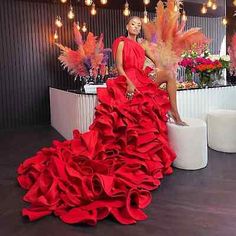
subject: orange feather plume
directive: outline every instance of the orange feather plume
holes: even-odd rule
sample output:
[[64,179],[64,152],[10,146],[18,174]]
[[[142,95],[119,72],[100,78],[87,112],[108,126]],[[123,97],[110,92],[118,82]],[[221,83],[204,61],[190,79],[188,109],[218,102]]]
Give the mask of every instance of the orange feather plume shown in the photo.
[[156,18],[152,21],[148,23],[143,25],[144,34],[147,41],[151,42],[150,46],[155,55],[160,67],[167,67],[170,69],[175,69],[178,62],[182,59],[181,54],[190,49],[194,44],[198,51],[203,51],[210,40],[200,31],[200,28],[193,28],[185,32],[184,33],[184,29],[186,22],[183,18],[179,22],[180,15],[179,11],[175,11],[175,7],[181,7],[183,1],[177,0],[167,0],[166,7],[162,1],[158,1],[156,8]]
[[74,24],[73,28],[75,40],[77,46],[77,50],[73,50],[60,44],[56,43],[56,44],[61,50],[61,54],[58,58],[62,64],[64,69],[67,68],[68,72],[72,75],[76,76],[84,76],[89,75],[89,70],[92,70],[94,76],[96,76],[98,72],[99,67],[103,64],[103,65],[107,63],[106,59],[107,55],[104,53],[111,49],[104,49],[103,34],[98,38],[93,33],[89,32],[85,41],[85,43],[82,39],[81,33],[76,26],[76,24]]
[[95,37],[93,33],[89,32],[87,36],[87,38],[85,42],[83,47],[86,55],[91,55],[94,51],[94,50],[96,47],[96,41],[97,37],[96,36]]

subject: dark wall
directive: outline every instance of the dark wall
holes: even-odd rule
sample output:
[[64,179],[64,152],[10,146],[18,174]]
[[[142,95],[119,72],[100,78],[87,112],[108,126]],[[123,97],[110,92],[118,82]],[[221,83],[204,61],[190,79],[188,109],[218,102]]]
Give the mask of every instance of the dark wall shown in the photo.
[[[59,30],[59,42],[67,46],[73,46],[72,23],[66,17],[68,6],[61,4],[43,3],[24,1],[16,1],[11,0],[1,2],[0,15],[0,50],[1,54],[0,59],[0,128],[10,128],[35,124],[45,124],[49,123],[50,118],[48,90],[48,86],[63,88],[75,88],[73,80],[66,72],[62,70],[57,59],[59,54],[59,50],[54,44],[52,37],[54,30],[54,22],[57,15],[62,16],[64,24],[63,28]],[[77,7],[76,12],[76,18],[81,22],[86,21],[89,29],[96,34],[104,31],[105,37],[105,46],[110,46],[115,37],[123,34],[123,30],[124,18],[119,11],[112,10],[100,11],[96,17],[91,17],[87,9]]]
[[[232,37],[236,32],[236,16],[233,16],[236,11],[236,7],[232,5],[232,0],[231,2],[231,6],[230,6],[229,2],[231,1],[227,0],[228,1],[227,14],[228,19],[227,32],[227,49],[229,45],[230,45]],[[236,76],[235,76],[228,74],[227,78],[229,83],[234,84],[235,86],[236,82]]]
[[236,33],[236,16],[233,16],[235,11],[236,14],[236,7],[230,6],[232,7],[227,7],[227,16],[228,20],[227,31],[227,45],[229,45],[231,39],[234,33]]
[[[35,124],[49,124],[50,118],[48,87],[51,86],[59,88],[74,89],[75,85],[73,78],[69,76],[67,72],[63,71],[57,59],[59,55],[59,50],[54,44],[52,37],[55,29],[54,25],[55,17],[59,14],[62,18],[64,25],[59,31],[59,42],[66,46],[73,47],[72,23],[67,18],[68,5],[60,4],[58,0],[53,3],[9,0],[7,1],[1,1],[0,16],[0,118],[0,129],[17,127]],[[90,15],[88,9],[77,6],[75,10],[76,12],[76,20],[87,22],[89,30],[93,32],[97,35],[103,32],[105,37],[105,46],[110,47],[114,39],[124,33],[125,17],[123,17],[121,10],[103,9],[99,9],[98,15],[94,17]],[[208,30],[211,36],[221,39],[222,35],[221,30],[216,36],[210,32],[213,28],[207,26],[218,23],[217,18],[204,20],[205,34]],[[192,17],[191,22],[197,22],[199,21]],[[133,15],[140,15],[143,13],[133,12]]]

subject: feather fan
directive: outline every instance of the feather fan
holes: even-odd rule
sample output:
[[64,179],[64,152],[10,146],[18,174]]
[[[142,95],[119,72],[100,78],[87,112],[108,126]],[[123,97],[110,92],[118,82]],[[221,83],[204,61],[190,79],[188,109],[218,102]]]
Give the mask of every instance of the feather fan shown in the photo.
[[184,29],[186,22],[183,18],[179,21],[180,15],[179,11],[175,11],[175,3],[180,9],[182,5],[182,1],[178,0],[167,0],[166,7],[162,1],[158,1],[156,8],[156,18],[148,23],[143,25],[144,35],[147,41],[149,41],[151,49],[156,56],[156,60],[160,64],[157,66],[174,69],[181,60],[181,55],[186,51],[190,50],[194,46],[199,52],[203,50],[210,41],[200,30],[200,28],[193,28],[189,30],[184,32]]
[[74,50],[57,43],[56,44],[61,50],[61,54],[58,58],[62,65],[64,69],[68,68],[67,69],[70,74],[76,76],[84,76],[89,75],[89,71],[92,70],[94,76],[96,76],[101,65],[103,66],[107,64],[108,57],[108,53],[112,49],[104,49],[103,34],[98,38],[93,33],[89,32],[84,43],[80,32],[77,28],[75,23],[73,27],[75,42],[78,49]]

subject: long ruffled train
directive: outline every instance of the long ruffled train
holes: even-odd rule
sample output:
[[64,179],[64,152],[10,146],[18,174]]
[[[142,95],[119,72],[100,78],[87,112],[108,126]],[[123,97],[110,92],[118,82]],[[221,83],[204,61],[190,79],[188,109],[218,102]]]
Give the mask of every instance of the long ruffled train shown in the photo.
[[36,155],[24,161],[18,168],[18,181],[21,187],[28,190],[23,199],[30,204],[30,208],[23,208],[23,215],[28,216],[31,221],[53,213],[63,221],[70,224],[83,222],[92,225],[112,214],[116,220],[123,224],[131,224],[147,218],[143,210],[151,201],[150,191],[157,188],[163,175],[172,173],[171,165],[176,155],[169,147],[166,123],[166,114],[169,107],[169,101],[166,92],[159,89],[154,83],[144,82],[131,102],[124,96],[126,88],[125,78],[121,76],[113,80],[108,80],[106,89],[98,89],[99,104],[96,108],[95,119],[88,132],[82,134],[75,130],[73,139],[62,142],[54,141],[51,147],[41,149]]

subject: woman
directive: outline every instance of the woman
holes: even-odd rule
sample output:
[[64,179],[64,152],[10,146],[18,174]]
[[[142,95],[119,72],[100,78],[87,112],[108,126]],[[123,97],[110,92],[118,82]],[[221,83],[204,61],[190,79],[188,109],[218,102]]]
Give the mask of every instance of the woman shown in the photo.
[[53,213],[63,221],[70,224],[77,223],[85,223],[93,225],[110,215],[123,224],[132,224],[147,217],[143,210],[151,201],[150,191],[157,188],[163,175],[172,173],[171,165],[176,155],[169,147],[166,124],[166,114],[170,107],[169,100],[165,91],[158,89],[157,85],[151,80],[147,76],[142,70],[145,58],[145,51],[135,40],[141,29],[141,23],[138,17],[134,17],[127,23],[128,37],[120,37],[114,42],[113,49],[120,75],[115,79],[108,80],[106,89],[102,88],[98,90],[99,105],[96,107],[95,118],[88,132],[81,134],[74,130],[74,139],[62,142],[54,141],[53,146],[49,148],[44,148],[31,158],[24,161],[18,168],[18,181],[21,186],[28,191],[23,199],[30,203],[30,208],[23,208],[23,215],[28,216],[31,221]]
[[[182,121],[179,115],[177,107],[176,98],[176,81],[174,77],[174,74],[169,71],[159,70],[157,70],[155,74],[156,74],[155,82],[159,86],[163,83],[167,83],[167,89],[169,96],[171,105],[171,109],[169,114],[174,120],[177,125],[186,125],[186,123]],[[135,86],[126,74],[123,68],[123,61],[122,54],[124,42],[122,40],[119,44],[116,55],[116,60],[117,68],[119,72],[120,75],[124,75],[126,77],[127,81],[127,94],[130,100],[134,94],[136,90]],[[137,35],[140,34],[141,28],[141,19],[138,17],[134,16],[129,19],[127,24],[126,26],[127,34],[128,32],[127,37],[132,40],[137,41]],[[140,45],[144,48],[145,52],[145,55],[155,64],[157,69],[157,63],[152,53],[151,52],[148,44],[147,41],[142,41],[144,42]]]

